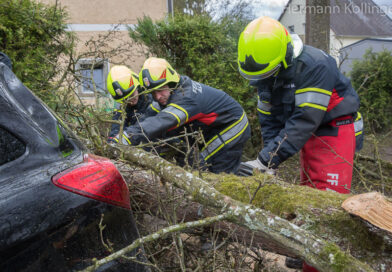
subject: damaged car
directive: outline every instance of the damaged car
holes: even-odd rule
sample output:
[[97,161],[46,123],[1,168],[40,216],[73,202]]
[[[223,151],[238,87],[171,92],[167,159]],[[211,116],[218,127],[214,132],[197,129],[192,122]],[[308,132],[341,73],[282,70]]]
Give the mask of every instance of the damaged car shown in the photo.
[[[90,154],[77,138],[55,114],[23,84],[7,66],[0,62],[0,271],[73,271],[82,269],[92,264],[95,258],[100,259],[130,244],[140,236],[131,211],[128,187],[120,173],[109,159]],[[124,258],[110,262],[99,268],[99,271],[147,271],[146,266],[142,264],[146,260],[140,247],[129,254],[136,262]]]

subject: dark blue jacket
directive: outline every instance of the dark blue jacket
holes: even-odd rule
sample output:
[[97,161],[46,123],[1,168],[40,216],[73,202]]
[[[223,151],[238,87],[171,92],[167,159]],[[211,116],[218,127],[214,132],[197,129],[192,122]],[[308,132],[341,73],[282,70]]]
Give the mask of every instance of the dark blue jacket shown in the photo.
[[[139,128],[135,126],[130,127],[125,131],[132,135],[131,142],[136,145],[144,140],[144,135],[151,139],[160,138],[165,137],[166,132],[181,126],[191,124],[193,131],[202,130],[204,138],[208,145],[209,140],[213,141],[219,133],[226,145],[229,141],[234,144],[237,140],[246,141],[250,136],[249,126],[245,112],[238,102],[221,90],[196,82],[185,76],[181,76],[178,87],[171,93],[168,103],[157,115],[147,118],[140,124],[145,135],[138,133]],[[211,147],[209,154],[217,149]],[[230,129],[234,126],[241,130]]]
[[[275,168],[282,162],[299,151],[313,134],[321,135],[325,132],[331,136],[336,132],[330,129],[327,133],[326,124],[338,117],[350,115],[355,119],[359,106],[359,97],[349,81],[338,69],[335,61],[331,56],[320,50],[309,46],[304,46],[304,50],[287,69],[280,71],[277,76],[250,83],[257,88],[259,97],[258,108],[259,120],[261,125],[264,147],[259,154],[259,159],[265,164]],[[362,137],[357,140],[357,145],[361,145]]]
[[[127,105],[125,109],[126,113],[126,117],[124,123],[124,129],[129,126],[137,124],[137,119],[140,122],[145,118],[149,116],[155,116],[159,110],[159,104],[153,101],[151,94],[141,94],[139,97],[138,102],[135,106],[131,106]],[[122,104],[118,103],[117,104],[113,114],[112,120],[119,120],[121,116],[122,112],[121,108]],[[119,132],[120,128],[120,124],[112,124],[110,134],[109,132],[109,137],[115,137]]]

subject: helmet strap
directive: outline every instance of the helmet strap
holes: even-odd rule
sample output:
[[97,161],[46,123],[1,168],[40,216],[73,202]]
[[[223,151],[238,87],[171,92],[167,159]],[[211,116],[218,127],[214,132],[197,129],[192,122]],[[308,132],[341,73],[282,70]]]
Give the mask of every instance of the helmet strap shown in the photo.
[[293,42],[289,42],[287,45],[286,54],[285,60],[283,61],[284,67],[285,69],[292,64],[294,56],[294,49],[292,43]]
[[169,82],[168,85],[170,89],[177,89],[180,83],[181,82]]

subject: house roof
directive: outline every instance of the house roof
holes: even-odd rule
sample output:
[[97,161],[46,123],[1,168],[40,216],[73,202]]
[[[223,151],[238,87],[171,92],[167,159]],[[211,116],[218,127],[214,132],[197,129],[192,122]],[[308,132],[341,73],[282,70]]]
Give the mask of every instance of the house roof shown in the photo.
[[285,12],[289,6],[291,4],[292,0],[290,0],[286,3],[285,7],[282,12],[278,19],[278,21],[281,21],[282,18],[285,13]]
[[[330,20],[331,28],[337,36],[354,36],[377,37],[392,37],[392,20],[384,12],[380,7],[371,0],[331,0],[331,15]],[[280,16],[279,21],[281,20],[285,12],[288,8],[292,1],[293,0],[289,0],[284,10]]]
[[340,51],[343,51],[347,49],[347,48],[351,48],[363,43],[369,42],[384,43],[388,43],[392,44],[392,38],[367,38],[360,40],[354,43],[353,43],[341,48]]
[[373,37],[382,36],[392,36],[392,20],[382,11],[380,7],[371,0],[331,0],[332,7],[339,7],[339,8],[332,9],[330,22],[331,28],[337,36],[369,36]]

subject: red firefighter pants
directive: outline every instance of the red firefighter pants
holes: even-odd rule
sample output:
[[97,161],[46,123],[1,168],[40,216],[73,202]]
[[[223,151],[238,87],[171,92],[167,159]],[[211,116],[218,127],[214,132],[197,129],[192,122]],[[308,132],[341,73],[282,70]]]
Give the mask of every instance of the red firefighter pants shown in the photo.
[[340,193],[346,194],[350,192],[353,167],[353,161],[355,150],[355,135],[353,121],[351,116],[337,118],[328,124],[334,129],[332,130],[337,131],[337,135],[331,136],[317,136],[313,135],[304,146],[301,151],[300,157],[301,163],[301,185],[311,186],[320,190],[331,190]]
[[[339,193],[348,194],[351,187],[352,174],[353,168],[353,161],[355,150],[355,134],[352,116],[346,116],[335,119],[327,125],[332,126],[332,131],[337,131],[337,135],[331,136],[312,136],[301,150],[300,158],[301,162],[301,185],[311,186],[320,190],[331,190]],[[303,261],[303,272],[317,272],[317,270]]]

